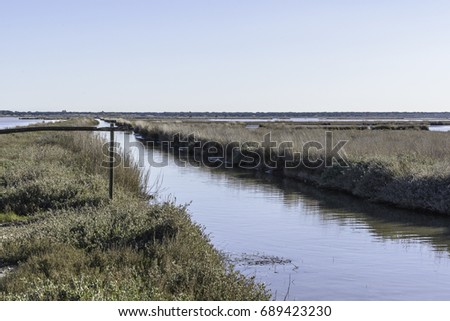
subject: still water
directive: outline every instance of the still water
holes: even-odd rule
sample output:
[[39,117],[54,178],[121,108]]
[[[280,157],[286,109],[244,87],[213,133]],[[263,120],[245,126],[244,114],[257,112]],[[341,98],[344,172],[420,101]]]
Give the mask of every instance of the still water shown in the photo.
[[55,122],[55,120],[32,119],[22,119],[15,117],[0,117],[0,129],[11,128],[18,126],[26,126],[32,124],[40,123]]
[[[342,194],[321,190],[289,180],[247,171],[210,169],[188,165],[181,167],[172,155],[156,150],[145,149],[139,152],[136,146],[129,151],[143,163],[144,170],[150,170],[150,189],[154,191],[156,185],[161,199],[171,199],[180,204],[189,204],[189,210],[194,221],[204,226],[216,248],[228,255],[240,271],[266,284],[276,300],[450,300],[450,218],[391,208],[373,204]],[[136,142],[133,135],[119,134],[119,141],[125,138],[131,143]],[[150,164],[168,162],[164,167],[150,166]]]
[[450,131],[450,126],[446,125],[432,125],[434,126],[429,126],[429,130],[432,131],[442,131],[446,132]]

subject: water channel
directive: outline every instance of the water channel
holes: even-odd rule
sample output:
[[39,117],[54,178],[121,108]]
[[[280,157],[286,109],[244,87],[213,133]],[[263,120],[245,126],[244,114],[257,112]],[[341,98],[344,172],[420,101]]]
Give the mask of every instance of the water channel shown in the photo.
[[[450,300],[450,217],[396,209],[363,201],[347,195],[318,189],[291,180],[278,178],[268,174],[246,171],[215,169],[188,165],[181,167],[171,154],[155,150],[132,147],[130,151],[136,159],[143,161],[143,170],[150,171],[149,190],[158,190],[159,200],[172,200],[180,204],[190,204],[188,208],[194,221],[205,227],[215,247],[227,255],[241,272],[266,284],[276,300]],[[138,144],[133,134],[116,133],[118,141]],[[1,127],[16,126],[12,120],[8,126],[2,119]],[[167,162],[166,167],[150,166],[157,163]]]

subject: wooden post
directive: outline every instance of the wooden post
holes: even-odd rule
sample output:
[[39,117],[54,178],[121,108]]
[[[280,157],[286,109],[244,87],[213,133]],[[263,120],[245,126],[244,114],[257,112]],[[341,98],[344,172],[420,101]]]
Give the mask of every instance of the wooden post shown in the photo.
[[110,125],[110,142],[109,169],[109,198],[113,200],[113,195],[114,175],[114,131],[113,129],[114,125],[112,122]]

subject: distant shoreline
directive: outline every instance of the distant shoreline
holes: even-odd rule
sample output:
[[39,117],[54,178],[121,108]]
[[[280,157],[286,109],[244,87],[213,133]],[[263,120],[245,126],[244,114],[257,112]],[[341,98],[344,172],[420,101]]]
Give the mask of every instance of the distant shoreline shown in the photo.
[[205,119],[223,118],[230,119],[246,118],[253,119],[269,119],[276,118],[281,120],[292,118],[318,118],[321,120],[338,119],[336,120],[351,119],[369,119],[386,120],[390,119],[401,120],[408,120],[439,121],[446,120],[450,121],[450,112],[188,112],[181,111],[179,112],[154,112],[150,111],[146,112],[94,112],[48,111],[22,112],[7,110],[0,110],[0,117],[16,117],[25,119],[46,118],[56,118],[63,119],[77,117],[116,118],[124,117],[125,118],[158,118]]

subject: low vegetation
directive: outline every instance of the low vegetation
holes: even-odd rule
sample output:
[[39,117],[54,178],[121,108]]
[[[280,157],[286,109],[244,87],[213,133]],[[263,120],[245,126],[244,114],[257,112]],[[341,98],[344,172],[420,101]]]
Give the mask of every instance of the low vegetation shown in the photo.
[[[321,146],[326,147],[325,136],[330,129],[319,126],[315,128],[295,123],[260,123],[181,121],[137,121],[118,119],[118,123],[128,126],[143,135],[148,140],[159,142],[173,140],[174,135],[178,134],[189,143],[191,154],[200,149],[194,149],[193,137],[202,144],[213,141],[224,147],[224,154],[233,152],[237,148],[243,154],[249,150],[263,157],[267,150],[243,142],[262,142],[265,135],[270,134],[271,140],[277,143],[277,148],[283,142],[292,142],[292,148],[287,150],[274,148],[273,152],[276,159],[274,169],[267,166],[260,166],[255,168],[265,171],[273,169],[273,173],[311,182],[321,187],[346,191],[354,195],[374,201],[392,204],[399,207],[429,211],[446,214],[450,214],[450,133],[398,128],[387,130],[380,125],[380,130],[366,130],[342,128],[332,130],[332,147],[340,141],[347,141],[341,152],[345,158],[346,164],[339,163],[332,159],[328,159],[330,166],[325,165],[328,156],[324,149],[312,149],[309,155],[305,154],[303,148],[309,142],[318,142]],[[311,158],[324,160],[320,166],[305,166]],[[288,168],[285,155],[291,155],[292,164],[299,164],[294,168]],[[232,158],[237,164],[241,158]],[[295,158],[304,158],[302,162]]]
[[0,279],[0,298],[4,300],[262,300],[270,297],[263,285],[258,284],[236,272],[212,246],[201,227],[193,223],[186,208],[170,202],[159,203],[155,202],[149,203],[149,195],[146,190],[145,177],[128,158],[129,167],[118,166],[115,171],[115,196],[113,200],[108,199],[107,169],[103,167],[102,141],[93,134],[53,133],[25,133],[0,136],[0,221],[0,267],[14,267],[13,271]]

